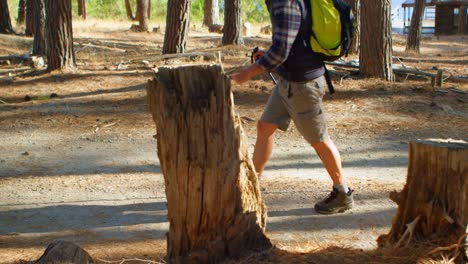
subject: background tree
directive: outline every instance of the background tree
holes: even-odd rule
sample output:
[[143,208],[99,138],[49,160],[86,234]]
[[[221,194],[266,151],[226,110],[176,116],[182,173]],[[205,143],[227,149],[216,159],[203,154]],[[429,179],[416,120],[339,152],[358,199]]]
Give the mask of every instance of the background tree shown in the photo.
[[26,0],[19,0],[18,5],[18,11],[17,24],[20,25],[24,24],[26,15]]
[[25,35],[28,36],[33,36],[34,34],[34,0],[26,0],[26,24]]
[[351,5],[354,17],[355,17],[355,31],[353,40],[350,47],[349,53],[352,54],[358,54],[359,50],[360,40],[360,11],[361,13],[360,6],[360,0],[347,0],[347,2]]
[[138,31],[141,32],[147,32],[149,31],[148,26],[148,14],[149,4],[149,0],[137,0],[137,15],[139,22]]
[[0,0],[0,33],[5,33],[9,34],[14,33],[14,31],[11,24],[11,20],[10,16],[9,11],[7,0]]
[[51,1],[50,0],[45,2],[46,10],[46,32],[47,54],[48,66],[47,71],[51,71],[59,69],[74,69],[76,68],[73,44],[72,17],[71,0]]
[[242,44],[241,31],[241,0],[225,0],[224,28],[223,32],[222,45],[228,45],[232,44],[237,45]]
[[125,6],[128,19],[133,21],[135,20],[135,16],[133,14],[132,7],[130,1],[131,0],[125,0]]
[[86,8],[86,0],[78,0],[78,12],[79,16],[83,17],[83,19],[86,19],[87,15]]
[[186,49],[186,45],[189,27],[190,14],[191,6],[191,0],[168,0],[167,9],[166,23],[166,27],[163,50],[163,54],[176,53],[184,53]]
[[37,55],[41,56],[46,54],[45,49],[46,45],[45,40],[45,11],[44,0],[33,0],[34,2],[34,29],[35,35],[34,33],[33,51],[32,55]]
[[361,23],[360,52],[359,56],[360,64],[360,74],[366,77],[371,77],[384,79],[390,81],[394,79],[392,67],[392,46],[391,23],[391,13],[390,0],[362,0],[361,9]]
[[420,44],[422,28],[423,20],[423,14],[425,7],[425,1],[427,0],[416,0],[415,3],[415,7],[413,10],[412,18],[411,19],[411,23],[408,34],[406,47],[406,51],[414,51],[418,53],[420,52]]
[[218,24],[220,23],[219,14],[219,7],[218,0],[205,0],[204,3],[204,12],[203,25],[208,26],[210,26],[214,24]]

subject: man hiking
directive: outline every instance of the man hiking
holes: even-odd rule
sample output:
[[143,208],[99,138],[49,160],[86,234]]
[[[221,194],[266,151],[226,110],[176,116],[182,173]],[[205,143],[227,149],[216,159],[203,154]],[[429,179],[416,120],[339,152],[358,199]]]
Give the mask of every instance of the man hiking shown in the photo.
[[315,204],[315,209],[318,213],[327,214],[339,213],[350,209],[354,206],[353,191],[347,185],[343,173],[339,151],[329,136],[322,101],[326,88],[325,71],[323,62],[319,56],[313,52],[308,44],[311,30],[310,0],[267,0],[266,4],[269,11],[273,29],[272,46],[266,51],[258,51],[253,55],[256,61],[248,67],[234,73],[231,78],[240,85],[260,73],[276,71],[280,77],[271,94],[264,111],[257,125],[257,137],[253,155],[253,162],[258,175],[261,175],[272,152],[274,133],[278,128],[284,131],[288,128],[291,119],[293,120],[298,130],[317,152],[333,182],[332,192],[324,199]]

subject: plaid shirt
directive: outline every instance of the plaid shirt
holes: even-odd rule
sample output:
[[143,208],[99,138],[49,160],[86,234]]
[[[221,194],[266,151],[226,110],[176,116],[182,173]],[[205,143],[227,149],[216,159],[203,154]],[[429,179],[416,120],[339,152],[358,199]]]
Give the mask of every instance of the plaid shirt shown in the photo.
[[269,8],[273,31],[272,45],[269,49],[256,63],[267,71],[273,71],[287,60],[293,44],[296,38],[300,28],[302,19],[301,16],[301,9],[297,1],[291,0],[272,0]]

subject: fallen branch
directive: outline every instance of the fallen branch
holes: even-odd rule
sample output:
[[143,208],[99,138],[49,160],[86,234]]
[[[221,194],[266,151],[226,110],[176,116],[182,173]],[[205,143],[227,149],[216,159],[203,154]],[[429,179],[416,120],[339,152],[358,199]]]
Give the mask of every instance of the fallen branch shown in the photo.
[[122,264],[128,262],[141,262],[151,264],[165,264],[165,262],[160,262],[151,260],[135,258],[131,258],[133,259],[124,259],[115,261],[111,261],[102,259],[97,259],[97,260],[102,262],[111,264],[112,263],[117,263]]
[[396,248],[400,247],[404,240],[406,240],[405,247],[407,247],[411,241],[414,235],[414,231],[421,217],[421,215],[418,215],[412,222],[407,224],[407,228],[397,243],[396,242],[395,248]]

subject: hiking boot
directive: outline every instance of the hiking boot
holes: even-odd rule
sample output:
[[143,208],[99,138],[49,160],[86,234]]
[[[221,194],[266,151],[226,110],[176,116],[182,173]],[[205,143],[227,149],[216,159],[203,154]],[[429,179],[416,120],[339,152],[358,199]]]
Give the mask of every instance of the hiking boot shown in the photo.
[[335,187],[328,197],[315,204],[315,211],[322,214],[331,214],[340,213],[350,209],[354,206],[353,194],[353,190],[349,189],[348,193],[339,192]]

